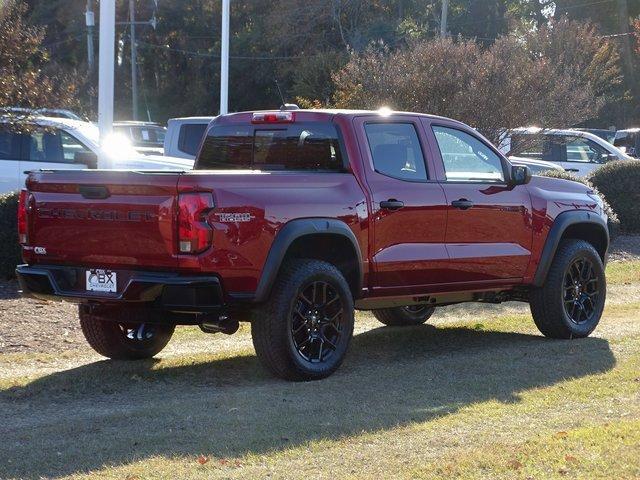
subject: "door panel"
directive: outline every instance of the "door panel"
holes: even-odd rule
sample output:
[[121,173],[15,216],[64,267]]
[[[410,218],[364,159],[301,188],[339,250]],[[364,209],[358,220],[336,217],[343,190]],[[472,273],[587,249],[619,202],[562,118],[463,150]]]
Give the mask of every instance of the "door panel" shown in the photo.
[[[446,238],[447,249],[451,259],[450,272],[453,281],[462,281],[466,282],[518,278],[523,277],[530,260],[530,251],[532,240],[532,224],[529,193],[524,185],[513,188],[502,186],[492,186],[472,184],[456,184],[450,183],[444,185],[446,197],[449,204]],[[464,198],[474,203],[470,209],[462,210],[450,205],[453,201]]]
[[[426,146],[424,134],[419,123],[411,116],[394,116],[381,122],[380,116],[358,117],[354,121],[368,186],[371,193],[373,225],[370,240],[373,272],[371,285],[377,294],[420,293],[419,286],[439,283],[446,272],[448,257],[445,245],[446,209],[444,192],[439,183],[427,178],[433,167]],[[403,202],[402,208],[394,209],[400,205],[389,201]]]
[[531,200],[526,186],[509,186],[505,183],[507,163],[493,148],[473,131],[454,124],[439,123],[427,129],[427,133],[437,146],[443,172],[441,179],[448,206],[448,216],[445,240],[450,261],[447,279],[452,282],[487,282],[522,278],[529,263],[532,238]]

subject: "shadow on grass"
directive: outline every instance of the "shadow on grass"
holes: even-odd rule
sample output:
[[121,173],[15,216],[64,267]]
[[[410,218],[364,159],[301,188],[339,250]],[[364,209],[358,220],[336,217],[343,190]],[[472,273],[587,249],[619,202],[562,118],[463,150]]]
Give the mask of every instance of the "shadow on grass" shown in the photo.
[[518,402],[520,392],[607,371],[616,364],[607,340],[594,338],[572,341],[554,341],[531,335],[423,326],[403,329],[381,328],[355,336],[346,362],[334,376],[320,382],[290,383],[273,379],[264,372],[253,355],[222,359],[196,358],[194,364],[162,367],[162,360],[131,363],[104,361],[49,375],[27,385],[0,392],[0,477],[30,478],[53,477],[159,456],[210,454],[221,457],[273,451],[321,439],[328,439],[429,421],[475,403],[487,401]]

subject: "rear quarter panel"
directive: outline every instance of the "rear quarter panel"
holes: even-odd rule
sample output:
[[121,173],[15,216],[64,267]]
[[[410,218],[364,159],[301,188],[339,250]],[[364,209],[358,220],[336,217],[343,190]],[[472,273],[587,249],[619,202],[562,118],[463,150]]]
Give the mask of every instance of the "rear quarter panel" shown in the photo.
[[[367,240],[368,218],[364,194],[352,173],[324,173],[236,171],[194,171],[181,176],[178,188],[180,192],[199,191],[212,191],[216,208],[208,214],[207,220],[213,228],[213,247],[200,255],[179,255],[179,269],[184,272],[215,272],[223,279],[225,292],[234,294],[253,293],[256,289],[270,248],[276,235],[285,224],[293,219],[327,217],[339,219],[349,226],[358,240],[363,258],[367,259]],[[365,286],[368,269],[365,264]],[[227,214],[243,214],[234,216]]]

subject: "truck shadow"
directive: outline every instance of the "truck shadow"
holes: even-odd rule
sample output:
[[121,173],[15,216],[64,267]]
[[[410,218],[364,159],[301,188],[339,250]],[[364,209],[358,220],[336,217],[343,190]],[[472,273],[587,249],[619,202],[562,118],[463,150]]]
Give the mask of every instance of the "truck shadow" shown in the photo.
[[518,402],[520,392],[607,371],[616,364],[607,340],[595,338],[572,341],[554,341],[531,335],[469,329],[423,326],[403,329],[380,328],[355,336],[346,362],[334,376],[320,382],[290,383],[270,378],[252,354],[219,360],[209,355],[175,366],[159,368],[163,362],[153,361],[130,363],[103,361],[52,374],[22,386],[0,391],[0,477],[40,478],[61,476],[158,456],[207,454],[219,457],[266,452],[303,444],[309,441],[346,436],[432,420],[472,404],[485,401]]

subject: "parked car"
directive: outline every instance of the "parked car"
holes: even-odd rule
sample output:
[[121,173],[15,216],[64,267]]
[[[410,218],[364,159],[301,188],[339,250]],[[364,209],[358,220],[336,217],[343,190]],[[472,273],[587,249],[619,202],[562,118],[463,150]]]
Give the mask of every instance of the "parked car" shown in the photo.
[[579,176],[585,176],[603,164],[613,160],[629,160],[629,156],[613,145],[596,135],[584,131],[551,129],[545,130],[538,128],[521,128],[510,131],[500,144],[500,150],[510,156],[538,159],[551,162],[561,166],[567,171],[574,173]]
[[185,117],[170,119],[168,122],[167,130],[164,142],[164,155],[190,159],[194,160],[199,147],[204,136],[205,131],[209,123],[216,117]]
[[631,157],[640,158],[640,128],[635,128],[631,129],[621,130],[615,133],[614,145]]
[[[59,118],[37,117],[31,120],[32,131],[22,133],[7,128],[7,119],[0,118],[0,194],[23,189],[26,176],[25,171],[43,169],[77,169],[96,168],[97,158],[100,151],[98,127],[87,122]],[[106,153],[117,158],[116,168],[148,169],[191,168],[193,163],[187,160],[162,156],[145,156],[135,151],[125,138],[114,137],[107,147]]]
[[538,175],[543,172],[553,170],[561,171],[565,171],[565,169],[559,165],[555,164],[551,162],[529,158],[511,156],[509,158],[511,165],[516,165],[527,166],[533,175]]
[[156,123],[150,122],[124,121],[120,121],[113,124],[114,131],[125,135],[130,141],[135,150],[143,154],[164,155],[164,141],[167,128]]
[[616,129],[606,129],[584,128],[577,128],[574,130],[581,131],[591,133],[603,139],[612,144],[613,145],[616,134]]
[[536,326],[547,337],[569,339],[589,336],[600,320],[606,296],[605,264],[609,240],[602,200],[589,187],[577,182],[531,175],[528,167],[514,166],[475,130],[457,121],[423,114],[314,110],[237,113],[218,117],[210,124],[193,172],[36,171],[30,174],[19,205],[19,234],[25,263],[16,270],[25,295],[78,301],[81,327],[88,342],[99,354],[116,359],[148,359],[162,350],[179,324],[199,325],[204,332],[235,333],[239,321],[250,321],[257,357],[277,376],[298,381],[330,376],[343,361],[354,330],[354,309],[369,310],[385,325],[416,326],[428,320],[438,306],[469,301],[495,303],[511,300],[529,302]]

